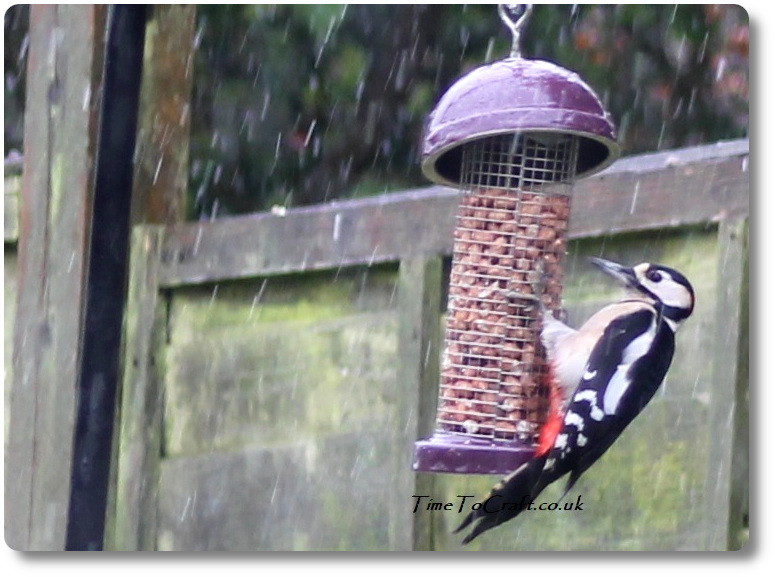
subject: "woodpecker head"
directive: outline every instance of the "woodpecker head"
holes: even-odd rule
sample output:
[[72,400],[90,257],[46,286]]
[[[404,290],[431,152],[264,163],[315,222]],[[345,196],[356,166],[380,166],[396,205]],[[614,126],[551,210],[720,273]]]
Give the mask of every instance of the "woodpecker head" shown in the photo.
[[610,261],[593,257],[590,261],[604,272],[618,281],[634,297],[651,302],[660,307],[663,316],[677,324],[689,317],[693,311],[695,300],[693,287],[685,276],[674,269],[661,265],[649,263],[642,263],[631,268],[626,267]]

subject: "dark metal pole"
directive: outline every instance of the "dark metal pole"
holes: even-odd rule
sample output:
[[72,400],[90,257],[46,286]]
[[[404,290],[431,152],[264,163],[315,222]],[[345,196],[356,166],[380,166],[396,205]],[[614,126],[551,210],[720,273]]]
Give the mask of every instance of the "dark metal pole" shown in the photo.
[[112,443],[119,376],[122,328],[126,289],[134,154],[143,59],[146,7],[141,5],[116,5],[110,7],[95,185],[86,310],[84,320],[84,341],[73,462],[66,546],[66,550],[101,550],[103,545],[110,472]]

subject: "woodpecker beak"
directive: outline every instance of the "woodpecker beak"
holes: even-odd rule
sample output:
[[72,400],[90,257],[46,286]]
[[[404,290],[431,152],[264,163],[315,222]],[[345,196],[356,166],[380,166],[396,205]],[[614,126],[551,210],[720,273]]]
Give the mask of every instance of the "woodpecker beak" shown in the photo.
[[590,261],[608,275],[616,280],[626,288],[637,288],[639,283],[633,269],[626,267],[614,262],[599,258],[591,257]]

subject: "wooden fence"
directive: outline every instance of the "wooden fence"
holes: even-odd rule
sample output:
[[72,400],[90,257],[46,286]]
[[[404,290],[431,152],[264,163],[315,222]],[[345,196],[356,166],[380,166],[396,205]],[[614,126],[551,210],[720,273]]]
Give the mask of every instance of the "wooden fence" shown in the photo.
[[[458,538],[449,534],[460,518],[455,512],[412,511],[417,493],[457,503],[457,495],[482,495],[496,478],[412,473],[412,442],[433,431],[448,267],[458,192],[431,186],[424,189],[300,209],[170,226],[142,225],[133,230],[114,488],[106,546],[118,549],[209,550],[361,550],[458,549]],[[573,324],[618,293],[587,265],[586,256],[597,255],[632,264],[650,259],[684,270],[697,291],[697,310],[679,335],[676,360],[659,395],[610,452],[577,485],[584,511],[531,513],[478,539],[471,548],[499,550],[715,550],[741,547],[748,504],[748,141],[738,141],[624,159],[575,186],[564,299]],[[6,318],[13,316],[15,247],[13,209],[6,175]],[[6,319],[6,365],[11,331]],[[6,400],[13,376],[6,373]]]

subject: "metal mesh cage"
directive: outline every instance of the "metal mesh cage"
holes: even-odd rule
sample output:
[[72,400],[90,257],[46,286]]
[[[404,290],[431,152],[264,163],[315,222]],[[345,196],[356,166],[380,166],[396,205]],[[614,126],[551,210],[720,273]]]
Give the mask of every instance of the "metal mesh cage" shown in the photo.
[[491,136],[463,145],[462,187],[466,193],[459,206],[455,235],[437,425],[437,429],[492,440],[535,442],[549,406],[545,356],[540,340],[539,297],[550,312],[561,307],[562,267],[566,246],[564,237],[570,212],[570,195],[579,142],[578,137],[566,134],[534,133]]

